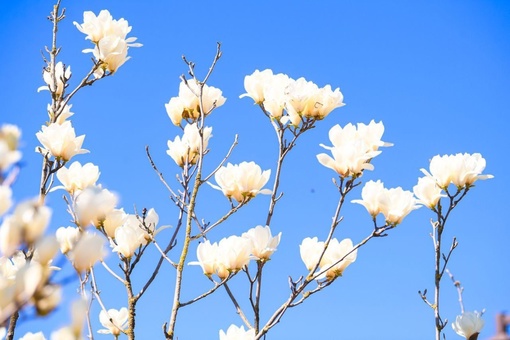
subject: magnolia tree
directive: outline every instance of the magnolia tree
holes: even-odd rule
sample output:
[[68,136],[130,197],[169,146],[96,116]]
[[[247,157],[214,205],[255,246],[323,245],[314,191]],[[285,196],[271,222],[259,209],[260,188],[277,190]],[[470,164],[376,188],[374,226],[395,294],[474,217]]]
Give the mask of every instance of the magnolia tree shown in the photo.
[[[78,293],[74,302],[60,307],[70,309],[71,323],[48,334],[27,332],[21,339],[75,339],[92,338],[98,333],[135,339],[138,302],[149,294],[161,294],[150,287],[164,270],[175,273],[166,293],[173,297],[160,335],[167,339],[186,338],[185,330],[175,331],[184,309],[222,290],[228,297],[225,304],[239,315],[238,322],[225,329],[218,325],[219,339],[264,339],[290,309],[305,304],[311,296],[324,290],[349,273],[347,269],[369,243],[394,231],[412,211],[419,208],[430,210],[433,247],[429,260],[436,265],[432,273],[434,288],[418,293],[434,316],[435,340],[443,339],[448,321],[441,311],[440,293],[446,273],[452,278],[458,291],[462,309],[451,326],[458,335],[471,340],[476,339],[484,324],[481,312],[463,310],[462,288],[446,268],[458,242],[442,238],[449,216],[478,180],[493,178],[483,173],[486,163],[481,154],[434,155],[429,164],[424,159],[422,173],[412,191],[386,187],[380,180],[363,182],[363,173],[375,170],[371,160],[393,144],[383,141],[384,124],[375,122],[331,126],[328,142],[321,145],[325,152],[317,155],[317,161],[332,172],[338,200],[330,225],[322,230],[323,238],[312,234],[297,245],[303,263],[301,276],[288,278],[287,298],[269,312],[262,302],[266,268],[273,265],[270,259],[287,250],[279,245],[283,235],[280,226],[272,224],[272,217],[282,197],[280,183],[286,179],[281,176],[287,157],[303,134],[319,124],[327,124],[329,114],[344,105],[342,92],[329,86],[321,87],[303,78],[293,79],[285,74],[276,74],[271,70],[255,71],[244,79],[245,93],[239,97],[260,107],[261,116],[275,131],[278,155],[272,169],[264,169],[251,159],[233,165],[229,159],[238,142],[236,137],[229,150],[210,150],[208,144],[214,133],[208,118],[227,101],[220,89],[209,85],[209,79],[222,55],[219,45],[206,77],[197,77],[194,63],[183,57],[188,73],[181,77],[178,93],[165,104],[168,117],[175,126],[175,137],[167,143],[167,154],[180,170],[174,180],[168,180],[146,149],[148,161],[178,209],[174,222],[160,221],[155,209],[130,210],[119,205],[118,195],[99,184],[99,166],[92,163],[80,164],[79,155],[87,152],[84,134],[77,136],[72,118],[72,100],[81,89],[123,71],[132,48],[143,46],[133,37],[128,37],[132,28],[125,19],[114,19],[107,9],[99,13],[85,12],[81,23],[73,23],[85,36],[93,62],[75,88],[70,85],[71,68],[61,57],[56,32],[65,15],[58,0],[51,13],[53,40],[45,55],[41,92],[48,95],[48,119],[36,135],[39,144],[34,149],[41,155],[42,169],[38,196],[14,203],[11,187],[19,172],[21,131],[15,125],[3,124],[0,130],[0,291],[0,320],[6,339],[14,339],[20,313],[32,310],[38,315],[46,315],[61,305],[63,280],[59,278],[59,267],[72,267],[75,279],[66,284],[77,286]],[[228,219],[260,196],[269,195],[269,208],[263,211],[264,223],[221,239],[216,233]],[[336,231],[342,220],[342,207],[350,202],[363,205],[373,223],[362,240],[341,239]],[[47,196],[63,194],[72,224],[49,230],[53,210],[47,203]],[[196,210],[197,202],[221,197],[229,204],[220,218],[214,219]],[[185,297],[195,293],[185,279],[188,273],[201,270],[210,287],[191,298]],[[101,297],[120,287],[127,295],[112,308]],[[98,267],[112,277],[116,284],[104,285],[96,274]],[[148,277],[134,280],[140,263],[152,268]],[[222,153],[224,158],[217,164],[209,163],[209,152]],[[209,186],[218,190],[214,197],[202,196],[203,189]],[[160,232],[171,235],[166,243],[160,242]],[[234,279],[242,289],[231,289]],[[99,306],[99,315],[90,311]]]

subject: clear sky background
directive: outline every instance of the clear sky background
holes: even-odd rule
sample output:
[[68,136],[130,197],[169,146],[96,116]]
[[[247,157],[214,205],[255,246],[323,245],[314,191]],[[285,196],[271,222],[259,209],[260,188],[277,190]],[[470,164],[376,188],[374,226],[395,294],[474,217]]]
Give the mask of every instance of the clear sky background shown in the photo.
[[[445,231],[445,243],[455,235],[460,243],[448,267],[465,286],[464,301],[467,310],[485,310],[486,325],[480,339],[486,339],[494,334],[494,314],[510,307],[508,196],[508,101],[510,90],[510,3],[506,1],[254,1],[250,2],[204,1],[63,1],[67,17],[60,27],[58,44],[64,48],[58,59],[71,66],[73,87],[91,67],[90,56],[80,52],[91,45],[71,22],[82,22],[83,11],[109,9],[114,18],[127,18],[143,47],[129,50],[131,58],[118,73],[83,90],[72,100],[73,124],[78,134],[86,134],[84,147],[92,153],[74,158],[83,163],[91,161],[100,166],[100,183],[121,196],[121,205],[127,212],[154,207],[160,216],[160,224],[175,224],[177,211],[147,160],[144,149],[149,144],[155,161],[170,183],[179,169],[166,154],[166,142],[181,133],[168,118],[163,104],[178,93],[179,76],[187,71],[181,54],[196,62],[198,75],[206,75],[218,41],[222,43],[223,56],[208,84],[222,89],[227,103],[215,111],[206,125],[214,127],[205,169],[214,170],[237,133],[240,141],[230,162],[255,161],[264,169],[275,168],[277,151],[276,137],[268,121],[249,98],[237,99],[244,91],[243,76],[265,68],[343,90],[346,106],[338,109],[301,138],[283,168],[282,198],[272,221],[273,232],[282,232],[282,241],[264,275],[263,297],[264,321],[288,296],[287,278],[306,274],[299,256],[299,245],[305,236],[325,239],[338,197],[331,180],[336,174],[317,163],[315,155],[323,151],[319,143],[329,144],[328,132],[332,125],[383,120],[386,130],[383,140],[394,144],[374,160],[375,170],[364,174],[362,181],[381,179],[387,187],[401,186],[410,191],[433,155],[480,151],[487,161],[486,173],[496,176],[491,181],[479,182],[455,210]],[[431,212],[423,208],[412,213],[390,236],[372,241],[358,252],[358,259],[335,284],[288,312],[267,339],[367,339],[422,340],[434,338],[433,312],[421,300],[416,291],[433,288],[433,247],[429,236]],[[18,201],[37,195],[42,157],[33,150],[38,144],[35,134],[47,119],[48,92],[35,92],[43,84],[41,51],[51,43],[51,26],[46,17],[52,9],[52,1],[5,1],[0,12],[1,65],[0,100],[0,121],[19,125],[23,131],[23,168],[13,190]],[[218,339],[218,330],[241,322],[223,289],[212,297],[182,310],[177,330],[179,339]],[[173,292],[173,269],[168,265],[139,305],[136,332],[139,339],[162,339],[161,326],[169,317]],[[213,242],[264,223],[269,199],[261,195],[209,237]],[[356,243],[371,232],[371,220],[363,207],[348,203],[342,213],[344,219],[336,235],[338,239],[349,237]],[[20,337],[26,330],[50,332],[68,322],[68,305],[78,281],[67,284],[63,308],[41,322],[26,316],[18,329]],[[214,189],[205,186],[197,208],[203,217],[212,221],[228,209],[228,202]],[[103,299],[109,309],[126,306],[124,288],[98,268]],[[211,286],[198,267],[190,267],[184,280],[184,297],[193,298]],[[455,289],[447,277],[443,280],[443,315],[452,321],[459,312]],[[69,224],[59,191],[52,193],[47,201],[55,210],[50,231]],[[140,288],[158,256],[152,250],[136,273],[135,288]],[[242,305],[247,306],[244,276],[232,279]],[[460,339],[447,325],[447,339]],[[162,245],[172,232],[167,231],[159,235]],[[360,188],[356,189],[349,199],[360,199]],[[61,271],[61,280],[70,272],[68,265]],[[99,309],[94,308],[96,328]],[[115,254],[108,261],[114,266]],[[97,339],[109,337],[97,334]]]

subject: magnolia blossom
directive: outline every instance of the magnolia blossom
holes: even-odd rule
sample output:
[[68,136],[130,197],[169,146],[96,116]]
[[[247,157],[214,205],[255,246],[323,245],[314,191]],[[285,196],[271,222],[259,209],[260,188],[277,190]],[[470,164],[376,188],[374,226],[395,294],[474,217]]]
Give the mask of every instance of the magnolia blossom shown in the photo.
[[84,227],[91,224],[97,227],[101,225],[105,219],[107,214],[111,212],[116,206],[118,199],[116,195],[106,189],[91,186],[86,188],[76,196],[75,205],[75,210],[78,220],[79,226]]
[[29,262],[26,262],[22,265],[17,270],[13,271],[11,276],[6,276],[0,277],[0,318],[4,319],[14,312],[17,308],[17,306],[26,304],[31,299],[38,288],[42,283],[44,279],[42,266],[36,261]]
[[457,188],[470,187],[478,179],[483,180],[493,178],[493,175],[481,175],[482,171],[485,169],[486,163],[485,159],[479,153],[471,154],[464,153],[464,154],[459,153],[454,155],[445,155],[441,156],[437,155],[433,157],[430,163],[430,173],[424,169],[420,169],[425,175],[434,179],[439,187],[443,189],[447,188],[450,183],[453,183]]
[[333,157],[323,153],[317,155],[318,161],[323,165],[334,170],[342,177],[347,177],[351,176],[358,177],[362,175],[363,170],[373,170],[374,166],[369,161],[382,152],[377,149],[381,146],[391,146],[392,144],[381,141],[381,138],[384,131],[384,126],[382,122],[376,123],[372,120],[368,125],[362,123],[358,123],[357,127],[349,123],[343,128],[337,124],[330,129],[329,134],[329,139],[333,145],[332,147],[319,144],[324,148],[331,151]]
[[21,152],[17,150],[20,137],[21,137],[21,132],[17,126],[9,124],[5,124],[0,127],[0,173],[8,169],[12,165],[21,159]]
[[73,115],[74,115],[74,113],[70,111],[72,107],[72,105],[66,105],[61,109],[59,114],[57,118],[55,111],[54,113],[51,104],[48,104],[47,107],[48,114],[51,122],[55,121],[53,122],[60,124],[64,123],[67,119]]
[[262,104],[264,101],[267,93],[266,86],[273,81],[274,77],[272,70],[267,69],[262,71],[257,70],[256,69],[252,75],[245,76],[244,85],[246,93],[242,94],[239,98],[248,97],[252,98],[256,104]]
[[12,215],[5,217],[0,228],[0,250],[7,256],[11,256],[21,243],[25,242],[29,244],[33,243],[41,237],[49,224],[52,212],[50,208],[45,206],[40,205],[36,200],[30,200],[18,204]]
[[78,240],[69,256],[76,270],[80,272],[88,270],[98,261],[102,260],[106,255],[106,251],[104,247],[104,238],[98,234],[86,233],[82,233],[80,239]]
[[113,252],[117,252],[127,258],[131,258],[136,250],[142,245],[146,243],[142,229],[137,225],[127,223],[122,226],[117,228],[115,231],[115,244],[112,250]]
[[114,209],[107,213],[103,222],[103,228],[109,238],[115,238],[115,230],[125,223],[128,216],[123,209]]
[[86,299],[82,298],[81,299],[74,301],[71,306],[71,324],[63,327],[59,329],[51,334],[51,340],[83,340],[82,331],[83,325],[89,310],[89,303]]
[[418,179],[418,184],[413,187],[413,191],[419,201],[418,202],[422,204],[431,209],[433,209],[439,201],[441,197],[446,197],[446,195],[442,194],[442,189],[438,186],[436,181],[430,177],[423,177]]
[[251,241],[245,238],[237,236],[231,236],[223,239],[218,243],[217,264],[217,274],[221,279],[225,279],[231,273],[236,273],[246,266],[247,266],[250,260],[251,248]]
[[65,254],[72,250],[80,238],[80,229],[76,227],[61,227],[57,229],[56,234],[56,238],[59,244],[61,252]]
[[114,309],[110,309],[106,312],[105,310],[101,310],[99,315],[99,319],[102,325],[105,329],[98,330],[98,333],[103,334],[111,334],[117,336],[126,329],[129,315],[128,314],[128,309],[124,307],[119,310]]
[[60,303],[62,299],[62,289],[60,286],[56,285],[47,284],[37,292],[37,297],[35,300],[35,305],[38,315],[46,315],[53,311]]
[[343,102],[343,95],[338,88],[332,91],[330,84],[321,89],[315,84],[303,78],[298,79],[290,82],[285,91],[286,97],[286,109],[288,113],[291,124],[297,126],[301,121],[301,117],[312,118],[320,120],[324,118],[334,109],[345,105]]
[[90,186],[95,186],[100,174],[98,166],[91,163],[87,163],[82,166],[78,161],[74,161],[69,167],[70,168],[63,167],[57,171],[57,177],[62,184],[64,189],[73,195],[76,191],[80,191]]
[[453,330],[460,336],[461,336],[468,340],[471,339],[476,339],[477,337],[472,338],[472,335],[479,334],[484,325],[484,321],[482,318],[482,313],[476,312],[465,312],[461,315],[457,316],[455,321],[452,325]]
[[[353,250],[353,242],[349,239],[345,239],[339,242],[336,238],[331,239],[327,249],[324,252],[325,242],[318,241],[317,236],[313,238],[305,238],[300,245],[300,251],[301,257],[307,269],[312,270],[318,263],[319,272],[325,272],[318,276],[318,278],[326,278],[330,280],[342,275],[345,268],[355,261],[357,257],[357,250]],[[323,252],[324,254],[319,263],[319,258]]]
[[218,250],[218,244],[216,243],[211,244],[209,240],[206,240],[198,245],[197,250],[197,257],[198,261],[194,262],[190,262],[191,265],[201,265],[203,272],[206,276],[211,277],[216,271],[216,265]]
[[35,260],[44,266],[49,266],[59,249],[59,243],[57,239],[54,235],[47,235],[37,241],[35,245],[35,249],[33,259]]
[[0,216],[4,214],[12,205],[12,190],[8,186],[0,184]]
[[202,129],[202,137],[196,123],[191,124],[187,124],[184,129],[184,133],[182,137],[176,136],[173,142],[169,140],[167,154],[175,161],[178,166],[182,167],[187,164],[192,165],[198,161],[202,143],[202,150],[205,154],[210,137],[212,137],[212,127],[206,127]]
[[88,11],[84,12],[84,20],[83,24],[74,23],[78,30],[87,35],[86,39],[90,39],[95,45],[95,49],[84,49],[84,53],[92,52],[94,56],[99,62],[100,67],[96,70],[95,77],[102,77],[105,71],[112,73],[116,72],[118,68],[131,58],[127,56],[129,47],[139,47],[143,45],[135,42],[138,39],[133,37],[127,38],[127,34],[131,31],[131,27],[125,19],[114,20],[110,13],[106,10],[102,10],[97,17],[93,12]]
[[55,66],[55,78],[53,78],[52,71],[52,66],[51,64],[43,70],[43,79],[46,85],[39,87],[37,91],[48,90],[54,93],[58,96],[61,96],[64,90],[66,83],[70,79],[71,75],[71,70],[69,65],[66,69],[62,62],[58,62]]
[[276,236],[272,236],[269,226],[261,227],[263,226],[257,226],[253,228],[242,234],[242,236],[250,240],[251,244],[252,254],[257,260],[262,261],[266,261],[270,259],[271,255],[275,252],[278,245],[280,241],[281,236],[281,232]]
[[[250,97],[254,100],[256,104],[263,105],[264,110],[272,117],[280,120],[284,124],[288,122],[295,126],[299,125],[303,117],[316,119],[319,120],[325,118],[333,109],[343,106],[343,96],[338,88],[333,91],[330,85],[320,88],[312,82],[306,81],[303,77],[296,80],[290,78],[284,74],[273,74],[272,70],[267,69],[263,71],[256,70],[252,75],[246,76],[244,82],[246,93],[241,95],[240,98],[246,97]],[[283,116],[284,108],[287,112],[288,116]]]
[[76,137],[75,131],[70,121],[66,121],[61,124],[53,123],[48,126],[42,126],[41,131],[36,133],[37,138],[40,141],[44,148],[43,150],[38,149],[44,154],[49,153],[56,158],[66,161],[70,160],[74,155],[86,153],[89,151],[81,148],[85,137],[85,135],[83,135]]
[[232,273],[236,273],[249,264],[250,258],[250,254],[252,250],[251,242],[248,238],[237,236],[231,236],[227,238],[224,238],[218,243],[211,244],[208,240],[200,244],[197,248],[197,255],[198,261],[189,263],[193,266],[197,264],[201,266],[205,274],[209,277],[213,274],[217,274],[220,279],[224,280]]
[[182,119],[189,119],[193,121],[197,120],[201,114],[201,109],[199,97],[201,95],[202,103],[202,107],[204,115],[210,114],[214,108],[221,106],[225,103],[226,98],[222,96],[222,91],[214,87],[203,84],[201,94],[200,92],[200,86],[195,80],[191,79],[190,80],[182,81],[179,86],[179,95],[170,99],[169,103],[165,104],[166,111],[173,124],[179,126],[181,123]]
[[384,184],[379,181],[368,181],[365,185],[362,191],[362,200],[353,200],[352,203],[357,203],[362,205],[366,208],[370,215],[374,218],[380,213],[384,214],[387,225],[396,225],[401,223],[404,217],[408,215],[411,211],[421,207],[416,199],[410,191],[405,191],[400,187],[389,189],[384,188]]
[[222,330],[219,331],[219,334],[220,340],[254,340],[255,338],[255,330],[252,328],[248,330],[245,330],[243,326],[238,327],[234,325],[232,325],[228,328],[226,333]]
[[159,221],[159,217],[155,210],[152,207],[146,214],[143,220],[138,215],[126,215],[123,224],[115,229],[112,245],[112,251],[117,252],[127,258],[132,257],[134,253],[140,246],[145,245],[161,230],[170,227],[168,226],[164,226],[158,229],[156,227]]
[[228,162],[227,166],[223,166],[215,173],[215,179],[218,185],[209,184],[214,188],[223,192],[226,197],[235,199],[238,203],[245,202],[259,194],[271,194],[270,189],[262,189],[269,179],[271,170],[262,171],[259,165],[253,162],[243,162],[235,166]]

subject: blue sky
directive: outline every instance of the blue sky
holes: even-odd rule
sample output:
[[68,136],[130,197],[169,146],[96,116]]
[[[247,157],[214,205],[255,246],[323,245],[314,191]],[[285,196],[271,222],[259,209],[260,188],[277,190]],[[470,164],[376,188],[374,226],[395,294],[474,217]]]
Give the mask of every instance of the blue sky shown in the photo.
[[[224,54],[208,84],[222,89],[228,102],[213,113],[207,125],[214,127],[208,169],[213,169],[222,158],[237,133],[240,140],[230,162],[255,161],[264,169],[275,168],[277,147],[272,127],[250,99],[241,99],[244,76],[265,68],[343,90],[346,106],[336,110],[302,138],[284,166],[282,190],[286,193],[276,210],[272,230],[283,234],[280,246],[268,266],[263,298],[265,318],[288,296],[287,277],[305,275],[298,247],[304,237],[325,238],[338,196],[330,180],[335,174],[318,163],[314,156],[322,151],[318,143],[329,144],[327,134],[332,125],[383,120],[386,130],[383,140],[395,143],[374,160],[375,171],[364,174],[362,181],[381,179],[388,187],[412,188],[433,155],[480,151],[487,161],[486,171],[496,178],[478,183],[454,212],[445,232],[446,241],[455,236],[460,240],[449,267],[465,287],[464,300],[467,310],[486,310],[486,323],[481,340],[494,335],[494,314],[510,307],[508,251],[510,236],[504,212],[508,209],[506,175],[509,162],[504,150],[510,145],[508,130],[508,94],[510,90],[510,3],[503,1],[262,1],[245,3],[193,1],[97,1],[63,2],[67,16],[59,30],[60,60],[72,67],[74,85],[91,66],[90,56],[80,52],[91,45],[71,22],[82,22],[82,11],[108,9],[115,18],[127,18],[143,47],[129,50],[132,57],[115,75],[83,90],[73,99],[73,124],[78,134],[86,134],[84,147],[92,153],[75,158],[81,162],[92,162],[100,166],[102,185],[119,194],[125,211],[154,207],[160,215],[161,224],[175,224],[177,211],[146,159],[144,148],[148,144],[159,169],[171,180],[179,169],[166,154],[166,141],[180,133],[167,116],[163,105],[178,92],[179,76],[187,71],[181,55],[197,63],[197,74],[205,76],[219,40]],[[408,216],[387,238],[378,239],[359,250],[358,259],[335,284],[288,313],[269,334],[268,339],[431,339],[433,335],[433,313],[418,297],[417,290],[433,289],[433,246],[429,236],[431,215],[424,207]],[[53,2],[20,0],[6,3],[0,13],[0,38],[3,44],[0,62],[4,81],[0,82],[2,105],[0,121],[19,125],[23,131],[23,168],[14,189],[17,201],[37,195],[41,158],[33,150],[38,144],[35,134],[47,118],[48,92],[35,92],[43,84],[41,51],[51,42],[51,28],[47,18]],[[179,339],[217,339],[217,331],[241,322],[223,290],[213,297],[183,310],[177,332]],[[144,339],[161,338],[161,324],[168,320],[173,289],[173,271],[168,265],[146,297],[139,303],[137,337]],[[214,241],[264,223],[269,197],[260,196],[210,237]],[[347,203],[342,213],[345,219],[335,236],[359,241],[371,231],[371,220],[362,206]],[[207,186],[197,209],[212,220],[228,209],[227,200]],[[49,332],[67,322],[67,311],[66,307],[42,321],[22,321],[19,336],[28,330]],[[102,273],[101,291],[109,309],[125,305],[122,287]],[[208,289],[209,283],[197,268],[189,268],[185,284],[185,296],[192,297]],[[443,314],[451,321],[459,312],[454,286],[445,278],[443,285]],[[51,230],[69,224],[59,192],[54,192],[47,200],[55,210]],[[147,276],[157,253],[151,252],[139,276]],[[65,303],[69,302],[78,282],[68,283]],[[241,292],[245,282],[237,276],[235,289]],[[460,338],[447,326],[447,338]],[[350,199],[360,198],[360,189],[354,191]]]

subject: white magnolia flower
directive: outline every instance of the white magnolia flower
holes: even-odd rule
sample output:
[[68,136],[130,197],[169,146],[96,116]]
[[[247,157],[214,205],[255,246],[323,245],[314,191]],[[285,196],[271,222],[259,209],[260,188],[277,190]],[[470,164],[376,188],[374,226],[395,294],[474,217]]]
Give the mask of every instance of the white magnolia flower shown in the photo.
[[296,125],[300,123],[301,117],[314,118],[319,120],[324,118],[334,109],[345,105],[343,102],[343,95],[338,88],[332,91],[330,84],[323,88],[320,88],[315,84],[303,78],[298,79],[290,82],[286,89],[286,109],[289,115],[292,125]]
[[76,196],[75,205],[75,210],[78,220],[78,222],[81,227],[85,227],[90,224],[91,224],[97,227],[101,225],[107,216],[116,206],[118,199],[116,195],[106,189],[91,186],[86,188]]
[[0,216],[7,212],[12,205],[12,190],[6,185],[1,185],[0,183]]
[[12,215],[5,217],[0,227],[0,249],[4,255],[11,256],[23,242],[30,244],[34,243],[42,236],[48,225],[51,217],[51,209],[45,206],[41,206],[36,200],[30,200],[21,203],[16,207]]
[[125,223],[128,216],[123,209],[114,209],[107,213],[103,222],[103,228],[107,235],[111,238],[115,238],[115,233],[116,229],[123,225]]
[[330,280],[342,275],[345,268],[355,261],[357,256],[357,250],[352,251],[353,249],[353,242],[349,239],[345,239],[339,242],[336,238],[331,239],[327,249],[319,262],[319,259],[325,247],[325,242],[318,241],[317,236],[313,238],[305,238],[300,245],[300,255],[307,269],[311,270],[318,264],[320,273],[324,271],[318,278],[326,278]]
[[441,197],[446,197],[446,195],[442,194],[442,189],[438,186],[436,181],[430,177],[423,177],[418,179],[418,184],[413,187],[413,191],[419,201],[418,202],[422,204],[431,209],[433,209],[439,201]]
[[102,325],[105,329],[98,330],[98,333],[103,334],[111,334],[115,336],[121,335],[119,334],[126,329],[128,320],[128,309],[124,307],[119,310],[113,309],[109,309],[107,312],[102,309],[99,315],[99,319]]
[[372,217],[374,218],[381,212],[384,216],[388,225],[396,225],[401,223],[404,217],[408,215],[411,211],[421,207],[412,192],[404,190],[400,187],[389,189],[384,188],[384,184],[379,181],[375,182],[369,180],[365,185],[362,191],[362,200],[353,200],[350,202],[360,204],[364,206]]
[[51,334],[51,340],[83,340],[82,333],[83,325],[89,310],[89,303],[86,299],[82,298],[73,302],[71,306],[71,324],[63,327],[59,329]]
[[225,279],[231,273],[236,273],[249,264],[252,247],[250,240],[239,236],[229,236],[231,237],[224,238],[218,243],[217,264],[217,274],[221,279]]
[[197,246],[197,257],[198,261],[190,262],[189,265],[200,265],[203,271],[206,276],[211,277],[216,271],[216,266],[218,250],[218,244],[216,243],[211,244],[208,239]]
[[100,174],[98,166],[97,166],[92,163],[87,163],[82,166],[78,161],[74,161],[69,167],[70,168],[63,167],[57,171],[57,177],[62,184],[64,189],[73,195],[76,191],[80,191],[90,186],[95,186]]
[[57,229],[56,234],[56,238],[59,244],[61,252],[64,254],[66,254],[74,248],[80,237],[80,229],[76,227],[61,227]]
[[115,230],[115,244],[112,250],[113,252],[117,252],[127,258],[131,258],[136,250],[142,245],[146,243],[142,229],[139,227],[139,222],[135,225],[126,223]]
[[17,126],[9,124],[5,124],[0,127],[0,173],[6,170],[12,165],[20,160],[22,155],[20,151],[17,150],[20,137],[21,137],[21,132]]
[[47,108],[48,114],[51,122],[55,121],[56,123],[60,124],[64,123],[67,119],[73,115],[74,115],[74,113],[70,111],[72,107],[72,105],[65,105],[63,109],[61,109],[59,115],[57,116],[55,120],[56,113],[52,111],[54,110],[53,109],[50,103],[49,105],[48,103]]
[[226,333],[222,330],[219,331],[219,336],[220,340],[254,340],[255,338],[255,330],[253,329],[245,330],[243,326],[238,327],[234,325],[232,325],[228,328]]
[[[182,81],[179,86],[179,95],[170,99],[169,103],[165,104],[167,113],[174,124],[180,126],[182,119],[188,119],[195,122],[201,115],[201,111],[199,98],[200,92],[200,86],[195,80],[191,79],[190,80]],[[222,91],[214,87],[210,86],[204,84],[202,88],[202,106],[204,115],[207,115],[211,113],[213,109],[217,108],[225,103],[226,98],[222,96]]]
[[[262,71],[255,70],[253,74],[246,76],[244,80],[244,86],[247,93],[241,94],[239,98],[248,97],[252,98],[256,104],[262,104],[265,100],[267,93],[266,86],[273,81],[274,77],[272,70],[267,69]],[[283,93],[283,87],[282,89],[282,95]]]
[[97,234],[86,233],[82,233],[80,239],[78,240],[69,256],[76,270],[80,272],[88,270],[98,261],[102,260],[106,255],[107,253],[104,247],[104,238]]
[[300,246],[300,252],[301,258],[305,265],[308,270],[312,270],[318,263],[321,254],[324,249],[324,242],[318,241],[317,237],[312,238],[306,237],[302,242]]
[[53,235],[47,235],[40,239],[35,245],[34,257],[32,258],[44,266],[49,266],[59,249],[59,243],[57,238]]
[[262,171],[259,165],[253,162],[243,162],[235,166],[228,162],[227,166],[223,166],[215,173],[215,179],[218,185],[213,185],[209,183],[212,187],[223,192],[226,197],[235,199],[238,202],[245,202],[259,194],[271,194],[270,189],[262,189],[269,179],[271,170]]
[[73,23],[81,32],[87,35],[86,39],[89,39],[96,45],[94,49],[84,49],[84,53],[92,52],[94,56],[99,63],[100,67],[95,74],[96,77],[102,77],[105,71],[109,71],[112,74],[131,57],[127,57],[129,47],[139,47],[143,45],[135,42],[138,39],[133,37],[127,38],[127,34],[131,31],[131,27],[125,19],[114,20],[107,10],[102,10],[97,17],[93,12],[88,11],[84,13],[84,21],[81,25],[76,22]]
[[38,290],[37,294],[37,298],[35,300],[35,305],[38,315],[46,315],[53,311],[60,303],[62,299],[62,288],[57,285],[48,284]]
[[49,90],[54,93],[58,96],[61,96],[67,83],[71,76],[71,70],[69,65],[66,69],[62,62],[58,62],[55,66],[55,77],[56,85],[52,75],[51,69],[51,65],[43,70],[43,80],[45,81],[46,85],[39,87],[37,91],[45,90]]
[[181,139],[178,135],[173,141],[168,140],[168,147],[167,154],[175,161],[178,166],[182,167],[187,164],[191,165],[196,164],[199,158],[201,139],[203,144],[202,149],[204,153],[207,149],[209,139],[212,137],[212,127],[206,127],[202,129],[202,138],[196,123],[191,124],[187,124],[184,130],[185,131]]
[[81,148],[85,137],[85,135],[83,135],[76,137],[75,131],[70,121],[66,121],[61,124],[53,123],[48,126],[42,126],[41,131],[36,133],[38,139],[44,147],[44,149],[40,151],[44,154],[49,153],[56,158],[66,161],[70,160],[74,155],[86,153],[89,151]]
[[106,36],[100,40],[98,44],[92,53],[96,59],[101,62],[101,69],[106,70],[112,73],[116,72],[119,67],[123,65],[126,61],[131,58],[127,56],[128,50],[128,46],[127,42],[123,39],[119,37],[115,36]]
[[461,315],[457,316],[455,321],[452,325],[453,330],[460,336],[461,336],[468,340],[475,334],[479,334],[484,325],[484,321],[482,318],[482,313],[476,312],[465,312]]
[[362,175],[363,170],[373,170],[374,166],[369,161],[382,152],[377,149],[381,146],[391,146],[392,144],[381,141],[381,138],[384,131],[384,126],[382,122],[376,123],[372,120],[368,125],[362,123],[358,123],[357,127],[349,123],[343,128],[337,124],[330,129],[329,134],[329,139],[333,145],[332,147],[321,144],[322,147],[331,151],[333,158],[326,154],[318,154],[317,158],[321,164],[336,171],[341,177],[349,177],[351,176],[358,177]]
[[125,19],[114,20],[108,10],[102,10],[97,17],[92,11],[85,11],[83,17],[83,24],[78,24],[77,22],[73,22],[79,31],[87,35],[86,38],[90,40],[95,44],[105,37],[110,36],[115,36],[125,40],[133,47],[138,47],[142,45],[138,44],[131,44],[138,38],[126,38],[128,33],[130,32],[132,28]]
[[281,236],[281,232],[276,236],[272,236],[269,226],[261,227],[263,226],[257,226],[253,228],[242,234],[242,236],[250,240],[252,249],[252,254],[257,260],[262,261],[266,261],[270,259],[271,255],[275,252],[278,245],[280,241]]
[[[345,239],[339,242],[337,239],[333,238],[330,242],[328,247],[320,263],[320,271],[326,270],[327,271],[323,274],[329,281],[339,276],[341,276],[346,267],[355,261],[357,257],[357,250],[353,250],[353,244],[351,239]],[[341,258],[342,260],[338,262]]]
[[494,178],[492,175],[481,175],[482,171],[485,169],[486,163],[485,159],[479,153],[471,154],[464,153],[464,154],[459,153],[455,155],[445,155],[441,156],[437,155],[433,157],[430,163],[430,173],[424,169],[420,169],[425,175],[434,179],[439,187],[443,189],[447,188],[450,183],[454,184],[457,188],[468,187],[472,186],[475,181],[479,179],[482,180]]

